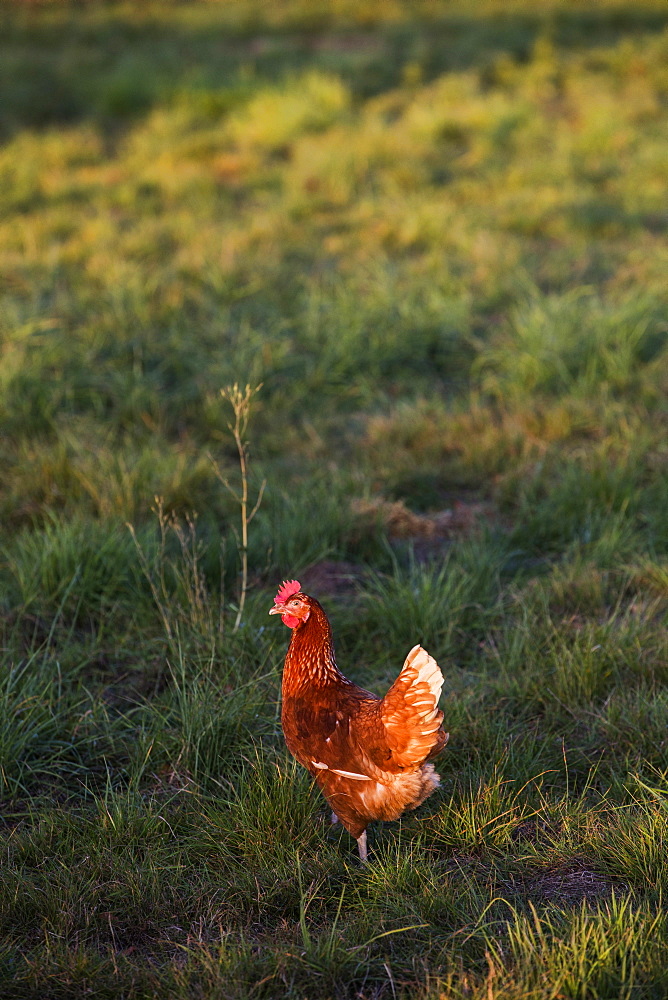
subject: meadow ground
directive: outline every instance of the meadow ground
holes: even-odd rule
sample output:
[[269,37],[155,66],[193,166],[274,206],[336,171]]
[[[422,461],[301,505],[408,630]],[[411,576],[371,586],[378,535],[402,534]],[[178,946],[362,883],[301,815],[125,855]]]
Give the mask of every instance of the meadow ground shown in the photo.
[[[2,662],[0,681],[0,997],[25,998],[444,998],[664,998],[668,993],[668,416],[668,7],[664,1],[478,0],[316,0],[66,3],[45,2],[0,7],[0,423],[0,551]],[[361,868],[348,835],[329,830],[325,806],[284,750],[278,718],[280,671],[289,634],[267,612],[279,580],[308,580],[331,614],[341,668],[358,682],[383,693],[415,641],[437,656],[446,678],[443,706],[452,739],[439,764],[443,786],[417,813],[370,831],[372,864]],[[239,508],[221,479],[240,484],[228,405],[219,390],[235,381],[257,385],[250,422],[252,498],[267,484],[249,539],[250,591],[239,629]]]

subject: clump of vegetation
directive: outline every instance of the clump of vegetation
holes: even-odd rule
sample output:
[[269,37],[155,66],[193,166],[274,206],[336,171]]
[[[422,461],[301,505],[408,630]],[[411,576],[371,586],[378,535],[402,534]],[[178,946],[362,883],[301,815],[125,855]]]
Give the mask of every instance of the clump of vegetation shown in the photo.
[[[0,890],[0,992],[9,995],[384,997],[665,997],[668,678],[668,490],[665,399],[668,388],[668,193],[666,179],[668,16],[664,3],[465,0],[282,2],[17,3],[0,12],[0,362],[1,552],[0,791],[4,864]],[[277,695],[286,634],[266,614],[279,580],[298,576],[328,606],[344,671],[371,689],[384,690],[411,644],[424,640],[447,676],[443,704],[451,740],[439,764],[443,786],[418,813],[371,831],[372,863],[361,872],[345,834],[332,831],[306,775],[289,760],[280,735]]]

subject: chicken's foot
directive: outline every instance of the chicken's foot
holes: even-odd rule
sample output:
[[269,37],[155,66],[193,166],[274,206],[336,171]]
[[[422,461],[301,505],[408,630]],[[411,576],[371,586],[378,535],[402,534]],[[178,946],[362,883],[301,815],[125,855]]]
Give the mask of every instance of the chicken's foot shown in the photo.
[[331,816],[331,825],[335,825],[339,823],[339,819],[336,813],[332,811]]
[[367,840],[366,829],[360,836],[357,840],[357,842],[360,859],[363,863],[366,863],[368,859]]

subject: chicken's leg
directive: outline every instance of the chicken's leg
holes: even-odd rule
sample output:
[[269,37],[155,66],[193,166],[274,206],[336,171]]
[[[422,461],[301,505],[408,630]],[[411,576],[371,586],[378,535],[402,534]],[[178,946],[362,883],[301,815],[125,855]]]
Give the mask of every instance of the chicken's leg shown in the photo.
[[368,859],[366,830],[362,832],[359,838],[357,838],[357,842],[360,859],[363,863],[366,863]]

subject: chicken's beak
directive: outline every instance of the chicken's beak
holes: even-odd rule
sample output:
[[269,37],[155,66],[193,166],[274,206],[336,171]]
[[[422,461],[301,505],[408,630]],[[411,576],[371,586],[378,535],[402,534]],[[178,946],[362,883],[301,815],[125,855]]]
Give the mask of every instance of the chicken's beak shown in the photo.
[[280,614],[284,614],[288,612],[284,605],[279,604],[275,604],[269,611],[269,615]]

